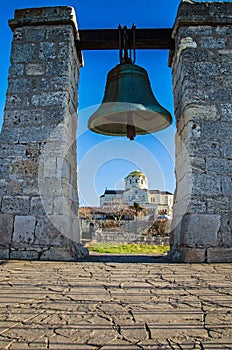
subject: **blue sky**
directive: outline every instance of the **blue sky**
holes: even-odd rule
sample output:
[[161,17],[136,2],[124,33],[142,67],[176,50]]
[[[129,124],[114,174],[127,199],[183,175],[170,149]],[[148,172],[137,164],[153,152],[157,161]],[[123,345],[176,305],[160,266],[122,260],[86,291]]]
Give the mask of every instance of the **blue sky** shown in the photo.
[[[137,168],[143,171],[149,177],[149,188],[167,190],[173,193],[175,188],[174,163],[174,146],[175,120],[172,126],[160,132],[144,136],[137,136],[134,141],[121,137],[112,137],[95,134],[87,129],[88,117],[102,100],[108,71],[118,63],[118,50],[112,51],[83,51],[85,66],[81,70],[79,90],[79,122],[77,138],[78,152],[79,191],[80,205],[99,205],[99,197],[104,191],[106,187],[110,189],[123,189],[123,179],[131,171]],[[115,1],[101,0],[61,0],[9,0],[0,2],[0,25],[1,39],[0,44],[1,48],[0,63],[1,70],[0,89],[0,126],[2,122],[7,84],[8,69],[10,64],[10,50],[12,34],[7,22],[9,18],[13,18],[15,9],[20,8],[67,5],[75,7],[79,29],[110,28],[117,28],[118,24],[130,26],[135,22],[136,28],[159,28],[172,27],[175,19],[180,0],[133,0],[119,0]],[[148,72],[154,94],[160,103],[171,112],[174,121],[171,69],[167,66],[168,58],[168,50],[136,50],[136,64],[144,67]]]

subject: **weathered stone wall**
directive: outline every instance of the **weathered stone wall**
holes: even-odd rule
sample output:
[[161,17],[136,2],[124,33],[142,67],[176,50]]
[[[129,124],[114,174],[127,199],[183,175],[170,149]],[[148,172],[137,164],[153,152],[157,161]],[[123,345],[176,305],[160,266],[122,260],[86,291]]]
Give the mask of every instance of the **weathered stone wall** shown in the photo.
[[173,72],[173,84],[175,103],[175,112],[177,125],[176,146],[176,180],[177,184],[175,196],[173,228],[171,247],[172,256],[177,260],[188,262],[209,262],[232,261],[232,184],[232,141],[231,137],[232,111],[232,3],[192,3],[182,2],[179,8],[173,32],[176,48],[170,59]]
[[147,235],[147,232],[151,225],[148,221],[121,221],[120,226],[113,230],[109,228],[102,228],[105,222],[104,220],[98,220],[94,222],[90,222],[86,220],[80,220],[81,226],[81,238],[84,244],[89,241],[105,242],[109,243],[142,243],[160,245],[169,245],[169,237],[167,236],[163,237],[159,235],[153,236]]
[[0,259],[17,259],[72,260],[84,255],[88,252],[79,245],[80,240],[77,213],[77,188],[76,157],[77,89],[80,64],[75,45],[75,40],[77,36],[77,29],[74,10],[70,7],[51,7],[20,10],[15,10],[15,18],[9,22],[13,32],[13,37],[11,57],[11,66],[9,70],[9,82],[6,100],[4,120],[0,141],[0,156],[1,160],[0,179]]
[[161,246],[165,245],[169,245],[169,237],[164,237],[157,235],[158,236],[153,236],[137,235],[132,232],[116,232],[104,231],[100,229],[95,232],[96,233],[92,236],[92,240],[98,242],[110,243],[125,244],[140,244],[159,245]]

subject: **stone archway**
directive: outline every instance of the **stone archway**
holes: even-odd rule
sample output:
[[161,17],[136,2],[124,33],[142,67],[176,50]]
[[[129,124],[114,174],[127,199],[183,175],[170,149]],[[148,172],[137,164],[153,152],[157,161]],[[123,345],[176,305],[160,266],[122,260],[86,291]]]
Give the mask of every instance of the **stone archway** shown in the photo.
[[[78,34],[74,10],[70,7],[49,7],[15,11],[15,19],[9,21],[13,34],[10,71],[3,127],[0,140],[1,154],[1,166],[0,259],[11,259],[75,260],[87,254],[79,242],[77,203],[76,152],[75,142],[78,77],[81,57],[77,55],[75,43]],[[231,3],[191,3],[181,2],[173,31],[175,42],[175,49],[169,56],[173,71],[173,88],[175,100],[175,111],[177,123],[176,150],[176,172],[177,186],[175,195],[174,214],[171,248],[171,255],[175,261],[194,262],[212,262],[231,261],[232,252],[231,219],[231,137],[230,132],[232,108],[231,99],[231,54],[232,50],[231,29]]]

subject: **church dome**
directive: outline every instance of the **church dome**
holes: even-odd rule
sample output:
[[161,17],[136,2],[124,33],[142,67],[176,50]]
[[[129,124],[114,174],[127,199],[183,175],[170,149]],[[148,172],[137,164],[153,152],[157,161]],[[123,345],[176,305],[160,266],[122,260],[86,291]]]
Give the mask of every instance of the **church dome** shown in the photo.
[[137,169],[128,174],[128,175],[125,179],[125,189],[127,190],[134,189],[138,188],[142,190],[144,189],[148,189],[148,180],[145,174]]
[[139,176],[146,177],[145,174],[140,171],[136,169],[137,170],[132,171],[134,172],[129,173],[127,177],[132,177]]

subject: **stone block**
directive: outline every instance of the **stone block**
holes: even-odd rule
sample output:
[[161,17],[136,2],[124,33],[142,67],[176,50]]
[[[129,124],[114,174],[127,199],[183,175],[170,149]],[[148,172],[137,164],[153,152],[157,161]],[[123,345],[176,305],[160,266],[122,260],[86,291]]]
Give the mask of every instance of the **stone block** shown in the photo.
[[29,249],[23,248],[25,249],[17,249],[11,248],[10,250],[9,257],[10,259],[17,260],[39,260],[39,254],[40,254],[37,250]]
[[69,80],[68,76],[64,76],[60,77],[57,77],[48,79],[46,78],[41,79],[41,89],[42,91],[61,90],[67,90],[69,84]]
[[13,195],[22,195],[22,180],[14,181],[8,180],[10,181],[5,181],[3,178],[1,181],[0,179],[0,184],[1,192],[2,196],[6,194],[10,196]]
[[231,214],[231,210],[230,212],[226,214],[226,213],[221,214],[221,225],[219,234],[220,240],[220,245],[221,247],[225,247],[227,248],[232,247],[232,225]]
[[38,157],[39,157],[41,150],[41,146],[39,144],[33,143],[27,143],[26,148],[26,157],[30,159],[36,160],[36,162]]
[[14,45],[12,47],[11,58],[12,62],[18,63],[27,62],[32,62],[36,61],[37,57],[37,45],[32,43],[23,43],[25,44],[19,43],[14,43]]
[[10,251],[9,249],[1,248],[0,246],[0,260],[8,260],[10,255]]
[[31,27],[29,28],[24,30],[24,35],[25,41],[33,42],[37,43],[41,41],[45,40],[46,32],[47,34],[47,29],[45,28],[39,27],[35,28]]
[[194,37],[194,38],[198,36],[200,37],[205,36],[211,36],[212,34],[212,28],[211,26],[203,25],[201,26],[190,26],[186,28],[187,27],[181,27],[179,30],[179,35],[183,36],[181,37],[185,37],[190,34]]
[[[231,174],[230,176],[222,176],[221,184],[222,188],[222,193],[226,196],[231,196],[232,194],[232,179]],[[223,173],[221,174],[223,175]]]
[[231,101],[231,91],[226,87],[221,88],[218,87],[217,89],[213,88],[209,91],[209,100],[213,102],[226,103],[232,102]]
[[67,102],[69,98],[68,94],[66,92],[62,92],[58,91],[59,92],[40,93],[42,94],[33,95],[31,101],[32,105],[36,107],[41,106],[39,107],[54,106],[58,106],[56,105],[64,106]]
[[24,127],[21,132],[21,134],[19,140],[20,143],[24,143],[41,142],[45,142],[48,138],[50,134],[51,131],[52,130],[51,129],[39,122],[40,125],[36,127]]
[[216,120],[220,118],[220,115],[215,105],[211,105],[191,104],[189,106],[188,104],[184,110],[184,111],[183,115],[185,123],[189,122],[197,118],[203,119],[204,121],[207,120]]
[[208,248],[207,251],[207,262],[210,263],[231,263],[232,261],[232,248],[223,248],[218,247],[220,248]]
[[179,7],[175,24],[174,33],[175,33],[178,27],[184,26],[188,27],[189,26],[202,26],[214,24],[214,27],[216,24],[226,26],[226,24],[231,25],[231,4],[227,2],[215,2],[217,3],[209,2],[191,2],[183,1]]
[[44,112],[43,122],[46,126],[46,124],[54,124],[58,125],[59,123],[63,122],[64,114],[64,110],[59,107],[53,106],[49,108],[47,108]]
[[18,95],[20,94],[9,95],[7,94],[6,98],[6,102],[5,106],[6,110],[13,110],[23,108],[27,108],[28,106],[29,101],[28,100],[28,96]]
[[13,237],[13,244],[14,246],[29,245],[33,244],[35,238],[34,233],[35,235],[35,231],[36,217],[32,216],[27,215],[29,216],[15,216],[14,226]]
[[57,214],[50,215],[49,218],[53,224],[57,229],[60,232],[66,237],[73,241],[74,242],[80,243],[80,232],[78,218],[72,211],[72,209],[70,205],[68,211],[62,213],[61,215]]
[[68,63],[66,60],[63,60],[59,61],[53,61],[47,62],[46,69],[46,75],[49,76],[53,76],[51,77],[58,76],[62,76],[66,75],[69,76],[69,68],[70,68]]
[[201,47],[204,49],[224,49],[226,46],[226,40],[225,38],[203,37],[202,36],[201,43]]
[[68,194],[69,184],[68,180],[66,179],[61,179],[57,177],[51,177],[47,178],[47,177],[40,176],[39,181],[39,186],[40,194],[43,200],[45,201],[52,198],[59,196],[65,196]]
[[180,250],[180,262],[191,263],[201,263],[206,262],[206,258],[205,253],[206,255],[206,249],[201,249],[191,248],[181,247]]
[[16,77],[20,76],[24,74],[24,64],[22,63],[14,63],[16,64],[12,64],[9,69],[9,75],[12,77]]
[[30,201],[29,197],[27,196],[11,196],[5,195],[7,196],[3,196],[2,203],[2,210],[1,208],[2,213],[17,214],[26,215],[29,213]]
[[40,194],[38,183],[38,179],[36,178],[24,178],[24,180],[22,184],[22,190],[24,194],[24,195],[29,196],[36,196]]
[[3,123],[3,126],[1,136],[1,142],[5,143],[5,144],[9,143],[9,144],[13,143],[14,144],[18,144],[19,142],[19,137],[21,133],[21,129],[18,127],[14,126],[14,128],[8,126],[7,124],[6,127]]
[[201,195],[210,195],[214,196],[222,194],[221,189],[221,176],[219,175],[208,174],[200,173],[192,173],[192,194],[197,196],[200,192]]
[[223,231],[223,229],[222,227],[219,234],[220,240],[220,247],[228,248],[232,247],[232,232],[231,227],[229,232],[228,229],[229,225],[228,224],[227,229],[227,231],[225,227]]
[[1,159],[0,166],[0,179],[8,178],[10,170],[10,160],[8,159]]
[[222,157],[218,158],[207,157],[206,160],[206,167],[208,172],[211,173],[225,175],[232,175],[232,160],[223,158]]
[[[35,109],[31,110],[30,109],[24,110],[19,110],[15,109],[14,111],[5,111],[5,124],[8,126],[12,127],[12,124],[17,126],[18,125],[21,127],[27,126],[30,124],[31,126],[36,125],[40,125],[43,121],[43,112],[44,111]],[[20,146],[24,146],[25,148],[25,145],[18,145],[17,143],[18,148]]]
[[79,244],[75,244],[73,243],[72,245],[61,247],[63,248],[57,247],[51,247],[43,252],[40,256],[40,260],[44,260],[59,261],[59,260],[64,261],[75,261],[78,259],[84,258],[84,257],[88,256],[89,252],[86,248]]
[[47,178],[57,178],[55,177],[59,178],[57,171],[57,160],[54,154],[54,157],[50,158],[52,157],[45,158],[47,157],[43,157],[43,176]]
[[62,27],[50,28],[48,26],[47,30],[46,37],[48,41],[55,41],[59,43],[62,42],[71,42],[73,37],[73,32],[71,27],[65,27],[67,28]]
[[207,247],[214,247],[218,245],[218,233],[220,228],[221,220],[220,215],[202,214],[187,214],[182,218],[181,230],[181,234],[180,243],[185,246],[198,248]]
[[[232,110],[232,105],[231,103],[227,103],[225,104],[221,104],[221,114],[222,120],[227,122],[231,122]],[[231,55],[232,57],[232,53],[231,51]]]
[[[39,23],[48,26],[52,23],[57,25],[60,24],[65,24],[69,27],[70,24],[76,24],[76,18],[74,9],[70,6],[54,6],[56,7],[51,6],[51,7],[32,8],[24,9],[16,9],[14,19],[10,20],[9,23],[11,28],[16,28],[14,27],[25,25],[25,26],[30,25],[38,24]],[[55,29],[56,31],[56,26]]]
[[2,143],[0,147],[1,149],[1,157],[6,159],[4,159],[5,162],[7,157],[11,162],[15,160],[19,160],[25,157],[26,153],[26,147],[25,145],[15,144],[6,144]]
[[27,159],[23,159],[21,160],[17,160],[12,162],[11,167],[10,174],[12,179],[28,177],[36,177],[38,173],[38,163],[32,160]]
[[46,199],[46,208],[44,208],[43,202],[42,202],[40,197],[38,196],[36,197],[32,197],[30,203],[30,213],[33,215],[38,216],[49,215],[53,213],[53,199],[52,197],[49,202],[49,198]]
[[67,243],[67,239],[65,236],[61,235],[59,231],[52,223],[48,217],[41,217],[37,219],[37,220],[35,232],[35,245],[48,247],[49,246],[58,246],[62,247],[63,246]]
[[39,59],[44,60],[53,60],[56,56],[56,47],[55,43],[49,42],[41,42],[39,48],[40,46],[39,55]]
[[[187,208],[186,212],[190,213],[199,213],[203,214],[207,212],[208,213],[210,212],[205,208],[207,208],[207,204],[206,203],[205,198],[197,197],[199,198],[192,199],[194,198],[189,199],[188,207]],[[181,202],[180,206],[184,205]],[[213,213],[215,213],[214,210]]]
[[2,245],[6,245],[10,244],[12,236],[14,219],[14,216],[9,214],[2,214],[1,212],[0,217],[0,244]]
[[42,252],[40,256],[40,260],[63,261],[73,261],[77,260],[78,257],[73,254],[69,246],[64,246],[62,247],[50,247]]
[[222,214],[229,213],[230,211],[230,204],[229,197],[225,196],[226,195],[223,195],[219,196],[210,196],[209,198],[205,197],[207,208],[207,213],[212,214]]
[[25,67],[25,71],[26,75],[31,76],[37,76],[44,75],[45,71],[45,65],[40,63],[27,63]]
[[64,158],[57,158],[57,173],[58,177],[65,179],[70,180],[71,174],[71,168],[69,162]]
[[54,200],[54,214],[60,215],[64,215],[64,213],[68,213],[71,208],[70,203],[70,202],[67,197],[61,196],[63,197],[55,197]]
[[11,241],[13,229],[14,216],[10,214],[6,214],[0,213],[0,239],[1,245],[9,244]]
[[31,92],[36,91],[37,87],[37,83],[36,79],[22,78],[15,78],[17,79],[12,79],[9,81],[8,88],[8,93],[15,94],[26,93],[24,94]]
[[227,25],[229,26],[218,26],[215,28],[216,34],[224,36],[226,35],[227,37],[227,35],[231,36],[232,32],[231,31],[231,26]]

